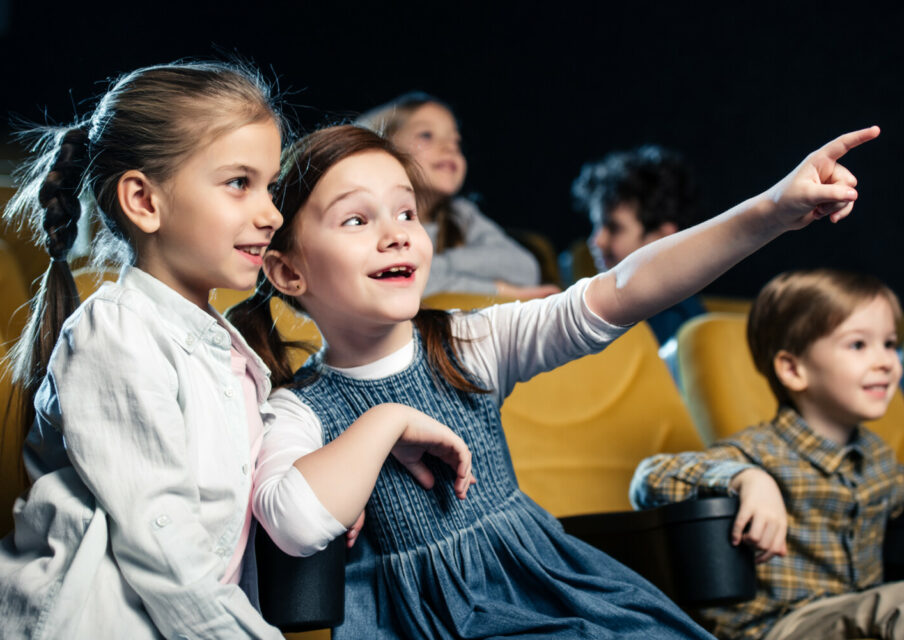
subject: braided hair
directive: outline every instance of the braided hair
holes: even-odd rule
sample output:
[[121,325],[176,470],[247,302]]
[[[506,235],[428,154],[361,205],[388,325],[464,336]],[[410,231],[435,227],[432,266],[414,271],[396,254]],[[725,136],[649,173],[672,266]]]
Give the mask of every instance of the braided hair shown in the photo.
[[33,399],[45,376],[50,356],[66,318],[79,306],[80,300],[67,260],[78,233],[78,221],[83,212],[99,216],[103,222],[102,236],[92,244],[96,263],[132,263],[136,259],[128,221],[121,209],[118,193],[119,179],[129,170],[138,170],[159,184],[173,176],[181,162],[199,148],[219,136],[244,125],[270,119],[282,130],[283,120],[260,73],[246,65],[212,62],[185,62],[142,68],[116,80],[102,97],[91,115],[69,127],[38,127],[21,135],[33,139],[30,159],[16,174],[18,189],[3,215],[20,229],[29,226],[36,242],[44,245],[51,262],[31,303],[29,321],[9,356],[22,419],[21,431],[26,434],[34,418]]

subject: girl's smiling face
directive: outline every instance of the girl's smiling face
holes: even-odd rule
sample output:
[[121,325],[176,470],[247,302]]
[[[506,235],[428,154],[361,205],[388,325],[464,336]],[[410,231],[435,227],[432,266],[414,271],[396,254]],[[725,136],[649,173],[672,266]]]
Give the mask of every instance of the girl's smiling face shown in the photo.
[[467,166],[460,148],[460,137],[457,124],[451,112],[440,104],[429,102],[416,109],[393,137],[392,142],[415,159],[423,173],[429,188],[436,193],[445,196],[452,196],[460,190],[464,182]]
[[280,132],[272,119],[242,126],[219,137],[187,158],[173,176],[159,187],[159,227],[139,242],[137,266],[165,283],[202,308],[206,308],[210,289],[217,288],[247,289],[253,286],[261,266],[262,256],[273,234],[282,225],[282,217],[273,202],[271,192],[279,172]]
[[396,331],[406,340],[410,340],[409,320],[417,313],[432,259],[432,243],[418,219],[415,195],[410,179],[401,164],[386,152],[374,150],[352,155],[333,165],[321,178],[296,216],[293,229],[294,245],[285,257],[299,277],[296,295],[329,342],[334,332],[382,335]]

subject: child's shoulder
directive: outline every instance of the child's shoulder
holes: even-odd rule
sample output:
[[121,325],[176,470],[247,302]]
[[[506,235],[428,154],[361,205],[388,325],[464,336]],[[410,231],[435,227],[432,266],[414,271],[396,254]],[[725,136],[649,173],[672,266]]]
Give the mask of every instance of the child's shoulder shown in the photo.
[[765,460],[771,461],[791,458],[796,456],[795,452],[777,432],[773,421],[765,421],[749,427],[715,442],[713,446],[732,446],[740,450],[750,459],[761,464]]

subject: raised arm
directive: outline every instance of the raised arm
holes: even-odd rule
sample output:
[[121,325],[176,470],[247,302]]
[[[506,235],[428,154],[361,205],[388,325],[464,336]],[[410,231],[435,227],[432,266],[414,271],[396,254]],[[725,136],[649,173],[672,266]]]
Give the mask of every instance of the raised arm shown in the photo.
[[837,161],[849,150],[880,135],[877,126],[842,135],[809,155],[786,177],[766,191],[705,222],[647,245],[633,253],[611,270],[594,279],[587,291],[587,304],[596,314],[617,325],[627,325],[644,319],[695,293],[741,260],[788,230],[801,228],[826,215],[835,223],[849,214],[857,197],[855,177]]

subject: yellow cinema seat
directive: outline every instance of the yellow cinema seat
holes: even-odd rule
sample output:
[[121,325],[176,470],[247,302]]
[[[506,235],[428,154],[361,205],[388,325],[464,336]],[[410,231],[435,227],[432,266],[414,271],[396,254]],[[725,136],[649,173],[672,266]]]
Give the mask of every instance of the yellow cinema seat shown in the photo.
[[[772,418],[777,410],[777,403],[766,380],[756,369],[747,344],[746,333],[747,316],[741,314],[727,313],[709,313],[691,320],[682,327],[678,334],[678,358],[687,406],[697,425],[703,439],[707,444],[735,433],[747,427]],[[895,392],[886,414],[879,420],[867,422],[867,426],[883,438],[896,453],[899,460],[904,461],[904,398],[899,387]]]
[[5,341],[0,338],[0,413],[3,417],[2,428],[2,440],[0,440],[0,537],[4,536],[13,528],[12,510],[14,501],[25,489],[24,467],[21,461],[22,456],[23,434],[20,413],[17,406],[11,403],[13,391]]
[[106,281],[116,281],[119,276],[119,271],[113,268],[82,267],[73,271],[73,276],[79,295],[80,300],[83,301],[89,297]]
[[645,322],[630,330],[601,353],[584,357],[517,385],[502,406],[502,421],[511,450],[514,467],[521,489],[556,517],[599,512],[629,510],[628,489],[635,468],[643,458],[662,452],[676,452],[701,449],[703,445],[666,367],[658,355],[658,342]]
[[29,288],[24,276],[17,257],[8,243],[0,238],[0,332],[10,340],[15,341],[21,333],[27,319],[28,313]]
[[467,311],[513,301],[515,299],[499,296],[458,292],[439,292],[423,298],[421,305],[424,308],[446,310],[458,310]]

